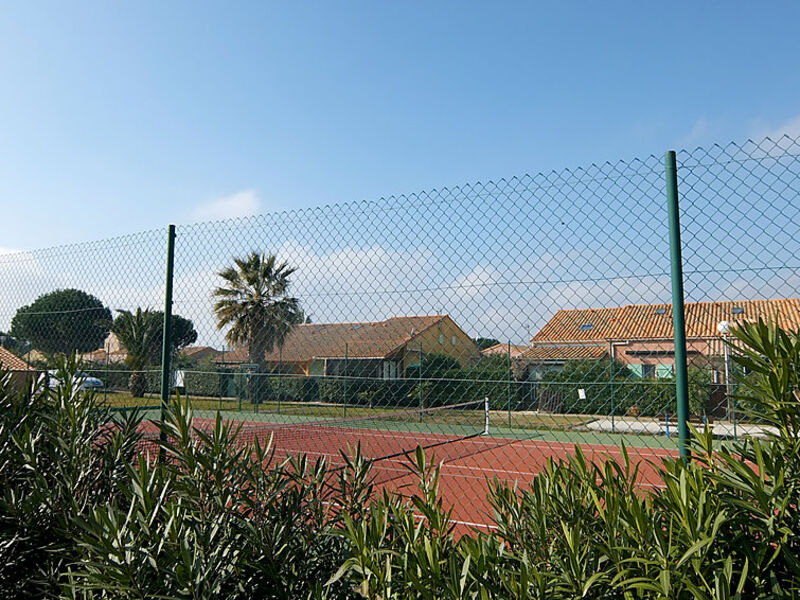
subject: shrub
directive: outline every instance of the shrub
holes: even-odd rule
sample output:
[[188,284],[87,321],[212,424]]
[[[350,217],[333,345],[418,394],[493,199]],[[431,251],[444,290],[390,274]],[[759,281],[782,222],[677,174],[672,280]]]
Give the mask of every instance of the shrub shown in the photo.
[[372,488],[367,483],[368,465],[357,453],[339,473],[330,473],[324,459],[312,463],[302,456],[281,463],[259,442],[245,448],[236,440],[236,429],[218,416],[212,432],[193,430],[190,403],[176,399],[160,428],[169,440],[162,446],[171,460],[155,466],[142,459],[129,472],[129,481],[121,488],[125,501],[115,506],[100,507],[80,522],[79,543],[83,553],[72,572],[72,588],[77,591],[102,590],[102,597],[125,598],[349,598],[353,596],[344,584],[323,586],[343,560],[347,542],[335,533],[344,517],[361,519]]
[[[315,394],[316,383],[315,379],[302,376],[293,376],[286,375],[279,377],[274,377],[270,378],[271,387],[276,398],[281,400],[299,402],[314,402],[319,400],[319,395],[317,390]],[[314,381],[314,383],[306,383]]]
[[439,493],[439,468],[419,447],[410,466],[418,479],[417,488],[401,496],[371,488],[369,463],[358,452],[334,473],[321,460],[313,463],[301,456],[282,461],[261,445],[243,446],[234,427],[218,417],[211,431],[193,430],[190,404],[176,399],[160,429],[167,439],[161,446],[169,460],[155,464],[143,456],[133,463],[139,421],[122,422],[112,427],[90,395],[76,390],[66,370],[56,393],[36,387],[21,395],[11,391],[6,377],[0,380],[0,593],[8,597],[127,598],[371,598],[376,600],[425,599],[676,599],[797,598],[800,590],[800,337],[759,323],[732,332],[746,347],[735,351],[734,360],[748,371],[745,394],[768,429],[765,438],[742,439],[715,446],[711,431],[692,434],[692,460],[666,459],[659,466],[659,482],[645,482],[623,446],[620,460],[589,460],[578,447],[569,459],[552,461],[525,487],[495,479],[488,488],[496,529],[460,533]]
[[57,376],[62,383],[55,390],[35,385],[21,393],[11,389],[9,377],[0,374],[0,598],[52,597],[66,580],[67,570],[79,557],[81,551],[75,537],[80,529],[78,522],[98,507],[113,505],[120,500],[119,486],[124,484],[140,438],[138,433],[139,417],[133,412],[122,418],[116,417],[100,405],[92,393],[79,391],[73,377],[79,366],[74,358],[58,360]]
[[[617,361],[612,364],[606,359],[568,361],[563,370],[546,373],[542,381],[535,385],[537,397],[533,400],[539,409],[557,413],[584,414],[624,415],[635,406],[640,416],[659,416],[667,413],[674,414],[677,409],[677,403],[674,379],[644,380],[634,377],[625,364]],[[711,394],[711,372],[706,369],[690,367],[688,371],[689,389],[689,408],[692,415],[703,415],[708,411]],[[579,389],[585,390],[586,399],[579,398]]]
[[385,600],[419,598],[661,599],[796,598],[800,592],[800,511],[800,335],[785,333],[761,323],[733,332],[747,347],[733,358],[751,373],[746,382],[748,400],[758,407],[762,420],[773,428],[767,439],[745,439],[714,447],[711,431],[693,435],[693,460],[666,459],[660,467],[657,487],[643,486],[637,467],[623,447],[621,461],[590,462],[579,447],[570,459],[553,461],[524,489],[497,479],[490,485],[489,498],[494,511],[496,531],[455,537],[453,524],[437,493],[438,473],[418,450],[415,468],[420,477],[420,492],[406,501],[386,495],[372,505],[367,521],[346,520],[345,535],[351,546],[350,556],[335,576],[336,582],[347,577],[365,597]]
[[462,368],[456,359],[448,355],[431,354],[424,356],[422,364],[422,383],[418,379],[420,375],[419,367],[414,366],[406,370],[406,377],[412,382],[413,388],[409,391],[410,400],[418,403],[421,394],[425,406],[440,406],[489,398],[491,408],[496,410],[508,408],[510,387],[512,407],[519,405],[519,385],[514,381],[509,382],[509,362],[507,356],[499,355],[485,357],[473,366]]

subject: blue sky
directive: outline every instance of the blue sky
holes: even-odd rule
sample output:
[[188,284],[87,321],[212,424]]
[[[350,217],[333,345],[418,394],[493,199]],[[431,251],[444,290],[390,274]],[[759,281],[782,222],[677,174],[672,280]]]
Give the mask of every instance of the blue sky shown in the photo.
[[425,189],[652,154],[669,149],[762,137],[786,131],[800,136],[800,82],[795,61],[800,54],[800,4],[793,2],[759,4],[711,2],[636,3],[310,2],[302,3],[86,2],[3,2],[0,6],[0,186],[4,216],[0,248],[26,250],[206,219],[369,199]]

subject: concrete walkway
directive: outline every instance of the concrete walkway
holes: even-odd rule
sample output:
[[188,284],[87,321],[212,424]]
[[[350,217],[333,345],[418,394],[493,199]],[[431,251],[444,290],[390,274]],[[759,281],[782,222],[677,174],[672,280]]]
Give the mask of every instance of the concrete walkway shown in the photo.
[[[601,418],[586,424],[587,428],[594,431],[624,433],[658,435],[667,435],[667,425],[665,421],[645,420],[632,419],[627,417],[614,418]],[[727,422],[717,422],[710,425],[714,437],[732,438],[742,436],[764,438],[768,432],[777,433],[775,429],[769,426],[749,424],[738,424],[734,427],[733,423]],[[678,430],[677,422],[669,422],[669,436],[677,436]],[[700,424],[693,424],[698,431],[704,431],[706,425]]]

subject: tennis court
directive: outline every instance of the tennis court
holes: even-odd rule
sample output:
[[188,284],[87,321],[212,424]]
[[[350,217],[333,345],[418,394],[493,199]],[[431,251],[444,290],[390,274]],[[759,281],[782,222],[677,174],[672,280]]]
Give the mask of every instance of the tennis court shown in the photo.
[[[440,482],[442,498],[448,507],[453,506],[453,519],[463,526],[488,527],[491,520],[486,495],[487,481],[496,478],[523,486],[545,467],[548,458],[561,459],[574,452],[575,444],[579,444],[590,461],[598,461],[621,456],[618,438],[609,439],[609,443],[586,443],[575,434],[575,440],[563,439],[565,432],[518,432],[490,426],[490,412],[484,400],[434,408],[401,410],[346,418],[313,419],[309,417],[261,412],[257,416],[250,413],[224,413],[223,418],[236,422],[240,427],[239,439],[244,442],[265,441],[271,436],[277,459],[303,453],[312,459],[324,458],[334,467],[343,465],[342,453],[350,453],[360,444],[363,455],[373,461],[372,473],[376,487],[402,493],[414,489],[417,477],[408,470],[408,459],[418,445],[441,464]],[[656,448],[651,440],[639,446],[629,446],[628,451],[632,461],[640,464],[641,480],[646,485],[655,481],[655,464],[665,457],[678,455],[673,445]],[[194,418],[194,427],[204,431],[214,426],[216,412],[202,411]],[[154,423],[147,422],[146,437],[153,437],[156,431]]]

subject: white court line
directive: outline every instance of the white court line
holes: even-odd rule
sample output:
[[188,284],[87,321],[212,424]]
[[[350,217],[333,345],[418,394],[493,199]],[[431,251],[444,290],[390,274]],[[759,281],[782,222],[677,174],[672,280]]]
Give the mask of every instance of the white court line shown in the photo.
[[[495,467],[484,467],[468,465],[461,465],[446,461],[441,464],[442,473],[450,479],[456,478],[464,480],[483,481],[491,481],[493,475],[498,475],[500,479],[516,480],[521,479],[527,483],[543,471],[525,471],[513,469],[499,469]],[[399,458],[387,459],[376,463],[381,471],[393,474],[400,474],[411,477],[415,474],[406,467],[408,463]],[[324,452],[309,451],[304,453],[309,456],[320,457],[340,458],[339,454],[328,453]],[[648,488],[663,488],[664,484],[658,484],[645,481],[638,481],[637,486]],[[345,463],[331,463],[338,467]],[[391,483],[387,481],[380,485]]]

